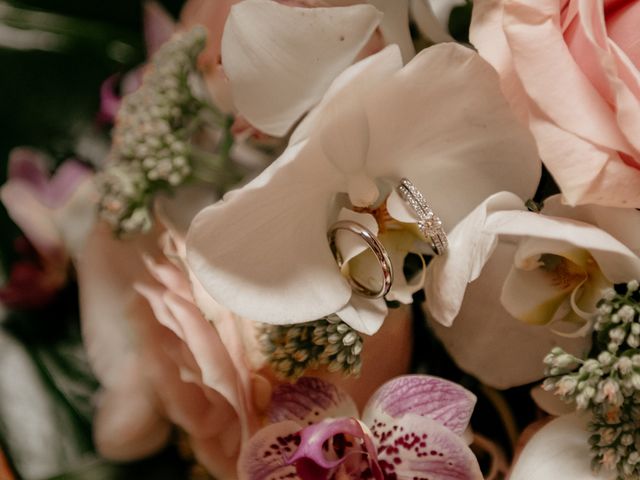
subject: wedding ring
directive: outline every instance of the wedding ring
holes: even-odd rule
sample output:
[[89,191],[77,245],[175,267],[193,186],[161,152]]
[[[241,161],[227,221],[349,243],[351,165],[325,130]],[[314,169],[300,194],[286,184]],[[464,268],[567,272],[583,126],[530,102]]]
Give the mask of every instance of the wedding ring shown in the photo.
[[393,282],[393,270],[391,262],[386,249],[374,234],[366,228],[358,223],[352,221],[345,220],[335,222],[329,230],[327,235],[332,253],[340,269],[342,269],[344,262],[343,258],[337,247],[336,236],[338,231],[343,230],[351,232],[361,237],[375,256],[380,265],[382,272],[382,284],[379,290],[372,290],[361,283],[349,275],[347,278],[351,286],[356,293],[362,296],[370,298],[380,298],[385,296],[389,291]]
[[409,205],[419,218],[418,227],[422,233],[429,241],[434,251],[437,255],[441,255],[445,253],[448,248],[448,241],[447,236],[442,226],[442,222],[429,205],[422,193],[415,187],[411,181],[403,177],[396,189],[404,201]]

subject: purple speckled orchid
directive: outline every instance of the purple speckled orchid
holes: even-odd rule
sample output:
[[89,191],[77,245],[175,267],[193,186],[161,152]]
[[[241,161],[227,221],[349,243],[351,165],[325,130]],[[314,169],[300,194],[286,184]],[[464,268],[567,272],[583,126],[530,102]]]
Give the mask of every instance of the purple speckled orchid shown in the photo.
[[239,478],[249,480],[302,479],[324,480],[371,479],[381,480],[402,479],[458,480],[483,479],[477,460],[463,438],[476,400],[475,395],[456,384],[439,378],[423,375],[407,375],[390,380],[374,393],[360,417],[352,399],[335,386],[317,378],[303,377],[297,383],[282,385],[275,391],[267,414],[270,423],[251,438],[243,450],[238,463]]

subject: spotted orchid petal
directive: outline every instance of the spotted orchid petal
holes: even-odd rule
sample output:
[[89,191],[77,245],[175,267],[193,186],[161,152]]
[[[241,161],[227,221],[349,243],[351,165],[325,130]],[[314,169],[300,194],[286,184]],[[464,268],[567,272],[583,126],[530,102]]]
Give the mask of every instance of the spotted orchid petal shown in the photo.
[[476,402],[476,396],[458,384],[436,377],[424,375],[405,375],[394,379],[386,383],[376,391],[369,401],[363,413],[363,421],[374,430],[378,418],[383,416],[392,419],[399,419],[408,414],[427,417],[439,423],[457,435],[462,436],[467,427]]
[[288,460],[296,449],[299,443],[298,432],[302,429],[301,425],[293,421],[284,421],[264,427],[257,432],[243,447],[239,457],[237,467],[239,480],[274,480],[284,478],[297,478],[295,466],[288,464]]
[[[327,97],[300,127],[305,135],[296,136],[285,153],[251,183],[227,196],[223,201],[202,211],[193,222],[187,239],[188,259],[191,267],[209,295],[241,316],[268,323],[282,324],[299,323],[351,308],[351,289],[336,266],[326,238],[337,196],[346,193],[354,206],[372,201],[372,193],[406,176],[425,194],[447,228],[451,228],[485,197],[506,187],[526,198],[534,192],[541,167],[530,134],[515,123],[506,101],[502,98],[494,71],[471,50],[455,45],[440,45],[421,52],[406,67],[393,73],[401,58],[397,47],[391,46],[346,70],[333,84]],[[380,325],[366,325],[367,319],[360,319],[366,324],[356,328],[366,333],[375,332]],[[375,76],[360,82],[365,71]],[[456,196],[463,184],[464,196]],[[381,302],[375,309],[383,313]],[[256,301],[246,302],[247,295]]]
[[514,194],[506,192],[500,192],[490,197],[484,201],[452,230],[448,236],[449,244],[449,251],[447,255],[435,257],[429,265],[425,282],[426,306],[429,313],[429,317],[446,326],[451,326],[460,310],[468,284],[478,278],[485,264],[493,253],[498,241],[498,235],[483,230],[484,225],[490,215],[494,212],[503,210],[518,209],[524,210],[524,202]]
[[339,477],[343,474],[347,478],[352,478],[362,473],[363,467],[363,460],[367,465],[367,470],[371,471],[373,478],[377,480],[383,479],[380,469],[376,460],[376,447],[372,440],[371,434],[362,423],[353,418],[341,418],[337,419],[326,419],[318,423],[308,426],[299,432],[300,443],[293,455],[288,458],[287,462],[296,466],[297,473],[302,480],[312,480],[320,478]]
[[500,298],[501,292],[498,286],[504,284],[505,279],[513,264],[516,245],[504,242],[500,242],[483,268],[481,275],[467,286],[459,312],[451,326],[444,326],[427,312],[429,324],[459,367],[492,387],[505,389],[539,380],[544,376],[544,368],[543,359],[554,346],[558,345],[570,353],[582,357],[590,348],[591,340],[589,336],[570,338],[560,336],[546,326],[532,325],[521,322],[512,317],[501,304]]
[[253,125],[264,132],[276,136],[283,136],[298,118],[320,100],[334,78],[352,63],[380,22],[382,16],[372,5],[356,5],[338,8],[305,8],[288,6],[265,0],[247,0],[231,8],[222,39],[222,63],[231,84],[234,102],[239,111]]
[[333,384],[317,378],[309,377],[302,377],[294,384],[284,384],[278,387],[273,393],[267,415],[271,423],[275,423],[287,420],[291,420],[303,425],[309,425],[328,418],[345,417],[358,417],[357,407],[351,398],[338,387]]
[[409,412],[400,418],[394,418],[383,415],[377,416],[371,429],[378,449],[378,461],[386,478],[428,478],[434,480],[479,480],[483,479],[477,459],[462,437],[454,433],[436,420]]
[[560,416],[543,427],[530,439],[515,462],[509,479],[514,480],[543,480],[554,478],[590,480],[612,480],[616,475],[603,469],[601,473],[597,474],[592,471],[590,466],[589,435],[585,419],[575,414]]

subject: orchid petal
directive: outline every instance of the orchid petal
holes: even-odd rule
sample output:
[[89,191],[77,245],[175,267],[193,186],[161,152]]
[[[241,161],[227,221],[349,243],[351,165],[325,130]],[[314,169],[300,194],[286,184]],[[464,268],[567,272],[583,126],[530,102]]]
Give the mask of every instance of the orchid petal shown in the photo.
[[483,231],[483,227],[488,217],[495,211],[525,209],[522,200],[515,195],[507,192],[500,192],[490,197],[483,202],[453,229],[448,236],[449,244],[449,251],[447,255],[434,257],[427,269],[427,277],[425,282],[426,306],[430,317],[446,326],[450,326],[454,321],[462,305],[467,285],[477,278],[497,245],[497,235]]
[[357,5],[339,8],[318,8],[310,9],[284,6],[270,1],[246,0],[232,8],[226,24],[222,41],[222,62],[232,86],[234,101],[240,112],[255,126],[266,133],[277,136],[283,136],[298,118],[321,98],[333,79],[343,70],[352,63],[358,53],[364,46],[381,19],[381,14],[370,5]]
[[[222,201],[201,211],[193,221],[187,237],[187,259],[194,273],[210,296],[241,316],[270,324],[288,324],[320,318],[344,307],[351,296],[351,288],[340,273],[329,247],[326,236],[328,226],[324,213],[329,209],[337,178],[328,165],[313,161],[318,152],[308,151],[306,143],[300,143],[289,149],[257,178],[239,191],[231,193]],[[308,161],[298,165],[294,159],[308,152]]]
[[369,335],[373,335],[379,330],[383,323],[388,312],[384,299],[372,299],[353,294],[347,304],[343,307],[335,312],[343,321],[356,330]]
[[609,479],[615,476],[603,470],[600,474],[594,473],[591,468],[587,426],[584,418],[575,414],[562,416],[552,421],[540,429],[525,446],[514,466],[510,476],[510,480],[545,480],[551,478],[591,480],[600,479]]
[[366,58],[356,63],[345,70],[332,82],[324,96],[317,106],[308,113],[293,132],[289,144],[293,145],[308,138],[317,127],[318,122],[322,119],[325,109],[331,108],[331,104],[335,102],[340,105],[350,101],[353,96],[360,95],[364,92],[372,89],[389,78],[394,73],[402,67],[402,59],[399,49],[395,46],[390,46],[377,53]]
[[181,187],[174,192],[172,196],[165,194],[159,195],[156,199],[156,213],[163,224],[172,231],[172,235],[186,236],[187,231],[193,219],[197,213],[205,207],[215,203],[217,197],[209,185],[201,184],[190,184]]
[[[288,458],[288,463],[294,464],[300,477],[305,480],[315,480],[333,472],[339,466],[343,467],[346,471],[348,479],[350,473],[357,475],[361,473],[362,465],[360,458],[364,456],[375,479],[382,480],[382,476],[376,461],[376,448],[373,443],[370,433],[362,423],[353,418],[341,418],[337,419],[327,419],[307,427],[300,431],[300,444],[294,454]],[[343,446],[341,442],[336,445],[333,439],[338,436],[348,438],[348,446]]]
[[[537,186],[541,167],[534,141],[527,129],[517,123],[500,90],[496,74],[492,67],[471,50],[457,44],[441,44],[423,50],[406,66],[373,92],[363,96],[369,120],[370,143],[367,170],[370,175],[398,180],[404,176],[416,185],[443,222],[445,230],[450,230],[476,206],[495,191],[508,190],[523,198],[531,198]],[[439,100],[446,97],[447,103]]]
[[310,425],[326,418],[347,417],[358,417],[358,411],[354,402],[346,393],[333,384],[317,378],[309,377],[302,377],[294,384],[283,384],[274,391],[267,414],[271,424],[287,420],[295,421],[301,425]]
[[[412,279],[407,279],[404,274],[401,267],[404,266],[405,258],[414,248],[416,242],[415,237],[412,233],[403,230],[401,231],[389,231],[378,236],[385,247],[392,263],[396,268],[394,275],[394,280],[391,289],[385,298],[390,301],[398,301],[405,304],[411,304],[413,300],[413,294],[423,288],[426,274],[426,263],[421,255],[419,257],[422,263],[422,268],[418,274]],[[381,269],[378,264],[377,269]],[[381,275],[378,271],[377,276]]]
[[[451,1],[439,2],[434,2],[431,0],[411,0],[411,9],[412,17],[421,34],[428,39],[435,43],[446,42],[453,42],[454,40],[448,30],[448,19],[451,10],[456,2]],[[444,4],[444,8],[448,8],[449,11],[445,18],[445,13],[443,8],[438,9],[434,9],[437,3]]]
[[436,377],[424,375],[405,375],[389,381],[379,388],[369,401],[363,413],[363,420],[366,424],[371,426],[375,425],[375,418],[381,415],[386,415],[393,419],[398,419],[407,414],[412,414],[427,417],[439,423],[461,437],[467,427],[476,402],[476,397],[472,393],[455,383]]
[[431,418],[409,413],[397,419],[383,415],[374,417],[374,423],[371,430],[377,443],[379,461],[386,478],[427,478],[435,480],[479,480],[483,478],[476,457],[461,437]]
[[[522,236],[533,238],[523,246],[518,255],[520,259],[530,258],[537,254],[549,253],[541,246],[568,244],[576,248],[587,249],[597,263],[603,274],[614,283],[626,282],[634,278],[640,278],[640,259],[627,247],[609,234],[592,225],[577,221],[537,214],[530,212],[501,212],[493,215],[487,223],[487,230],[501,235]],[[540,238],[541,242],[533,241]]]
[[403,61],[406,63],[415,55],[415,50],[409,28],[409,0],[369,0],[369,3],[383,13],[380,28],[386,44],[397,44],[402,54]]
[[256,433],[242,449],[238,462],[238,476],[240,480],[274,480],[282,478],[296,478],[296,467],[288,464],[287,460],[295,450],[298,437],[297,433],[302,427],[294,421],[285,421],[264,427]]
[[552,216],[569,218],[594,225],[605,231],[623,243],[635,253],[640,256],[640,237],[637,233],[640,225],[640,211],[632,208],[618,208],[592,204],[586,205],[580,205],[572,207],[564,204],[562,195],[558,194],[544,200],[543,214]]
[[462,305],[454,323],[449,327],[443,326],[428,314],[429,324],[459,367],[463,370],[475,376],[488,385],[502,389],[529,383],[541,379],[544,375],[543,359],[554,346],[558,345],[566,351],[581,357],[590,349],[591,337],[567,338],[559,336],[545,326],[531,325],[518,321],[505,311],[500,302],[500,287],[512,265],[516,247],[511,244],[500,242],[484,267],[480,276],[467,287]]
[[[354,258],[367,250],[368,246],[358,235],[351,232],[347,232],[343,230],[336,231],[336,245],[342,257],[345,266]],[[338,221],[347,221],[356,223],[365,228],[375,235],[377,235],[379,230],[378,225],[373,215],[366,213],[359,213],[349,209],[343,208],[339,211]]]

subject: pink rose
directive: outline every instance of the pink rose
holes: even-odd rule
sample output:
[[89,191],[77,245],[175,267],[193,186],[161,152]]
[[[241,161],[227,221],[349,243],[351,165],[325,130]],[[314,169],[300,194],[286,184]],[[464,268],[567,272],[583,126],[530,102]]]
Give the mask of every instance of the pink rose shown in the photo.
[[567,202],[572,204],[591,203],[622,207],[640,207],[640,34],[640,2],[636,0],[512,0],[483,0],[475,3],[470,35],[471,41],[499,73],[503,91],[521,120],[528,124],[536,139],[541,157],[559,185]]

